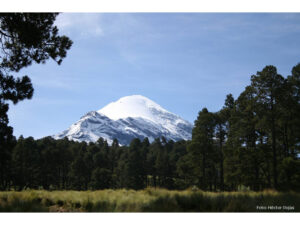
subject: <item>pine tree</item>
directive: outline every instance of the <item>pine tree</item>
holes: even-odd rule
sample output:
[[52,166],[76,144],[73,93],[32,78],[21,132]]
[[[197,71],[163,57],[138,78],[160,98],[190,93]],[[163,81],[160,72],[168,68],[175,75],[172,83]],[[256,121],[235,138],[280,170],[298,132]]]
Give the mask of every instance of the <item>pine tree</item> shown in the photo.
[[45,63],[50,57],[60,65],[62,61],[66,56],[66,52],[70,49],[72,42],[67,36],[58,36],[58,30],[54,23],[57,13],[0,13],[0,45],[2,46],[0,49],[0,133],[0,155],[1,159],[0,174],[0,188],[5,189],[8,183],[9,172],[6,168],[11,158],[12,143],[15,141],[12,135],[13,129],[8,124],[8,119],[7,114],[9,107],[8,101],[12,101],[14,105],[25,99],[30,99],[33,94],[33,89],[31,81],[27,75],[20,78],[13,77],[10,73],[15,72],[19,72],[21,69],[30,65],[34,62],[39,63]]
[[217,142],[218,150],[218,156],[220,164],[220,189],[224,191],[224,147],[226,135],[226,118],[225,111],[223,110],[220,111],[214,114],[216,123],[215,131],[215,135],[218,143]]
[[27,138],[25,139],[21,136],[18,141],[17,144],[13,150],[12,155],[13,180],[16,189],[21,190],[27,188],[35,188],[39,187],[38,180],[40,170],[39,165],[40,156],[38,152],[36,143],[32,137]]
[[111,188],[111,180],[112,176],[111,175],[111,171],[107,169],[97,167],[99,168],[94,169],[91,176],[91,182],[89,186],[93,189],[95,190],[102,189],[106,189]]
[[125,168],[125,173],[127,178],[125,184],[127,188],[137,189],[141,189],[144,188],[145,184],[144,179],[144,174],[141,153],[141,143],[140,139],[136,138],[131,141],[128,151],[128,156]]
[[193,169],[194,180],[195,184],[199,185],[200,188],[205,190],[209,187],[212,190],[212,180],[215,175],[214,172],[215,168],[214,167],[214,145],[213,140],[214,134],[215,120],[213,114],[209,112],[205,107],[199,114],[192,132],[192,140],[188,148],[188,153],[190,156],[191,162]]
[[257,75],[251,75],[251,85],[255,90],[257,94],[258,100],[264,110],[264,120],[266,121],[265,126],[270,134],[272,150],[273,166],[273,182],[274,188],[278,188],[278,169],[277,167],[278,161],[277,157],[278,153],[277,144],[278,136],[278,132],[276,128],[279,118],[279,114],[278,103],[280,100],[280,94],[281,96],[284,81],[283,77],[277,73],[276,67],[272,66],[266,66],[263,70],[257,73]]

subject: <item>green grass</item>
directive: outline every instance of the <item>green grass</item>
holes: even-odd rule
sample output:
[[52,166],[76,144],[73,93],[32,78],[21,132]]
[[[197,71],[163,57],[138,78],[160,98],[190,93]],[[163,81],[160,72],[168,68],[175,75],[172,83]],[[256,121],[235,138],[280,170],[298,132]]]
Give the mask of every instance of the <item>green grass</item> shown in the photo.
[[[7,192],[0,192],[0,211],[3,212],[300,212],[300,193],[291,192],[283,193],[274,191],[254,192],[224,192],[218,193],[188,190],[182,191],[171,191],[163,189],[147,189],[138,191],[121,189],[121,190],[80,191],[55,191],[33,190],[18,192],[13,191]],[[287,206],[294,207],[289,210],[287,208],[275,209],[258,210],[256,206],[264,206],[262,207],[275,206],[280,207]]]

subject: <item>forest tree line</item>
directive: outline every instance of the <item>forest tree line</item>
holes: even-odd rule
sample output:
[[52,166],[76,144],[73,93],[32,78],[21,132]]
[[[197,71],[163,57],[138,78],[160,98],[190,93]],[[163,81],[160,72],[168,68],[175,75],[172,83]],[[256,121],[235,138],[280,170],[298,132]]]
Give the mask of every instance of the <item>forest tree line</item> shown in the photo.
[[243,188],[256,191],[272,188],[285,191],[289,190],[300,191],[300,163],[299,159],[300,139],[300,63],[292,69],[292,74],[285,78],[279,74],[275,66],[267,66],[256,74],[251,76],[251,83],[235,100],[230,93],[226,97],[223,108],[216,112],[209,112],[205,107],[200,111],[194,125],[192,136],[192,140],[174,142],[163,137],[155,139],[151,144],[147,138],[143,140],[133,139],[129,146],[120,146],[115,138],[111,146],[101,137],[96,143],[76,142],[67,139],[55,140],[51,137],[35,140],[31,137],[27,138],[1,137],[5,142],[0,143],[0,190],[42,189],[61,190],[90,190],[114,188],[142,189],[148,187],[158,187],[170,189],[184,189],[194,186],[203,190],[216,191],[235,191]]

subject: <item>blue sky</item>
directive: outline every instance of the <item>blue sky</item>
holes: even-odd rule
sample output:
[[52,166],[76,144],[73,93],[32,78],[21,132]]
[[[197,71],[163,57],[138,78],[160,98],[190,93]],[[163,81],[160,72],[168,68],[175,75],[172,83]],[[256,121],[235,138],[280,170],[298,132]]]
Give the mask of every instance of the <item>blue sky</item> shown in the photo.
[[223,14],[203,13],[155,13],[111,14],[107,13],[97,14],[75,14],[65,13],[58,16],[56,23],[59,28],[61,34],[66,34],[72,39],[74,43],[66,58],[60,67],[50,60],[44,65],[35,64],[20,71],[19,75],[27,75],[31,77],[35,90],[32,100],[25,100],[15,105],[11,104],[9,112],[10,125],[14,127],[14,135],[32,136],[38,138],[54,134],[67,128],[88,111],[97,110],[109,103],[127,95],[139,94],[148,97],[170,111],[193,123],[199,111],[205,106],[211,111],[217,111],[222,107],[227,94],[232,93],[236,98],[250,82],[250,76],[261,70],[267,65],[275,65],[279,73],[286,77],[290,72],[293,66],[300,62],[300,14],[270,13],[261,14],[257,13],[227,13]]

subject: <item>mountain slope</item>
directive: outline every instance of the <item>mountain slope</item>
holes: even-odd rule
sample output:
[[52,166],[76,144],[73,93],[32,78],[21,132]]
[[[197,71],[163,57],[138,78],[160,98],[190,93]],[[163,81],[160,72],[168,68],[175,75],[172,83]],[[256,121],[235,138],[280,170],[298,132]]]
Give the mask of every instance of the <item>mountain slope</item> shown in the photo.
[[175,141],[182,139],[191,139],[192,125],[175,114],[169,112],[153,101],[141,95],[133,95],[124,97],[115,102],[111,103],[99,110],[90,112],[85,115],[68,129],[59,134],[52,136],[56,139],[58,139],[66,137],[71,140],[80,141],[95,142],[101,137],[107,140],[110,145],[115,137],[116,137],[121,145],[128,145],[133,138],[138,138],[143,139],[147,136],[151,142],[156,138],[164,136]]

